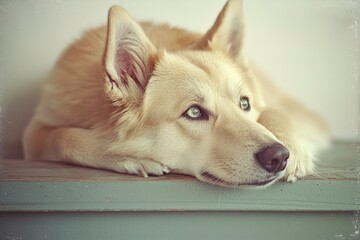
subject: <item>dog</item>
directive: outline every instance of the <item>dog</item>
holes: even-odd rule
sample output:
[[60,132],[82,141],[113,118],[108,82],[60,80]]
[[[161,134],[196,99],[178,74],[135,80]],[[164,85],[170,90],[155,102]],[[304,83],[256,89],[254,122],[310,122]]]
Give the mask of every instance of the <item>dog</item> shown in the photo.
[[62,162],[145,177],[162,175],[170,172],[191,175],[204,182],[227,187],[263,188],[281,179],[291,182],[314,172],[314,152],[328,140],[328,129],[324,120],[279,89],[262,73],[260,69],[246,58],[244,51],[244,35],[245,29],[242,0],[228,0],[211,27],[204,35],[178,28],[146,22],[138,23],[121,6],[114,6],[109,9],[107,26],[89,30],[78,40],[68,47],[58,61],[48,80],[44,84],[42,97],[33,117],[25,130],[23,140],[25,158],[29,160],[41,160]]

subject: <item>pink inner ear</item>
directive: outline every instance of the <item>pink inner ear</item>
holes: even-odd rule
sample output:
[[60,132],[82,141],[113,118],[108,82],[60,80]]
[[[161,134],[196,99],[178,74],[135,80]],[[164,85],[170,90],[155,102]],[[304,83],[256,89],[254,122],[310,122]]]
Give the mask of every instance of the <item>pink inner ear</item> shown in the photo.
[[121,81],[123,84],[127,84],[127,78],[128,76],[134,79],[134,72],[132,64],[132,60],[129,53],[120,47],[119,48],[116,54],[116,56],[115,63],[116,61],[116,70],[117,72],[120,77]]

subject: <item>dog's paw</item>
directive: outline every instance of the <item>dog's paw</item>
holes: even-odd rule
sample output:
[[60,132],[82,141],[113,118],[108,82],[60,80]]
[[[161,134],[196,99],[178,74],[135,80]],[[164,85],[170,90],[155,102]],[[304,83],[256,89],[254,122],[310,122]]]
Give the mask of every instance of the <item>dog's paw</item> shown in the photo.
[[150,175],[156,176],[160,176],[170,172],[171,170],[166,166],[158,162],[157,162],[150,160],[124,160],[126,161],[121,161],[117,162],[118,167],[121,172],[129,174],[133,174],[141,176],[145,178],[149,176]]
[[285,144],[288,149],[290,154],[284,176],[283,178],[288,182],[294,182],[298,179],[310,174],[314,173],[314,169],[315,167],[314,162],[315,158],[313,154],[314,150],[311,144],[304,142],[296,142],[298,143]]

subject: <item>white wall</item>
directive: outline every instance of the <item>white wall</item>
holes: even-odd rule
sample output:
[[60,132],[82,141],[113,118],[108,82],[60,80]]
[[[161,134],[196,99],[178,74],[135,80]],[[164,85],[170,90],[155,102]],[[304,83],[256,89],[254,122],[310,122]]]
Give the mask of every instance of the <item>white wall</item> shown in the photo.
[[[357,138],[359,78],[359,53],[356,47],[359,42],[359,29],[359,1],[353,0],[295,0],[291,1],[281,0],[262,1],[258,0],[245,0],[245,14],[247,22],[248,53],[255,62],[259,63],[270,76],[292,94],[302,100],[306,105],[319,112],[329,121],[333,138],[352,139]],[[152,20],[158,22],[164,22],[202,32],[209,28],[225,1],[193,0],[120,0],[116,1],[80,0],[65,1],[61,0],[0,0],[0,99],[2,128],[0,134],[3,149],[0,153],[2,157],[21,157],[20,137],[38,98],[40,84],[65,46],[78,37],[84,29],[105,24],[108,7],[114,4],[123,5],[137,20]]]

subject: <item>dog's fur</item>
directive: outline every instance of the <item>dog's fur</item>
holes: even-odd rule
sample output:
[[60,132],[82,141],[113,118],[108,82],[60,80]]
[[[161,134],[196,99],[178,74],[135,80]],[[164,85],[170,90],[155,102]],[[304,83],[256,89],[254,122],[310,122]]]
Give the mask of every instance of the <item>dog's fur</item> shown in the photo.
[[[314,171],[313,159],[314,145],[326,141],[327,129],[323,120],[271,84],[244,56],[242,4],[241,0],[230,0],[224,7],[210,30],[203,35],[177,28],[149,23],[138,24],[123,8],[117,6],[110,8],[107,26],[88,31],[65,51],[45,85],[41,101],[24,135],[25,159],[37,160],[61,161],[91,167],[144,176],[161,175],[170,171],[192,175],[204,181],[225,186],[266,186],[281,178],[292,181]],[[280,142],[289,149],[290,155],[286,169],[275,174],[262,169],[253,157],[263,147]],[[185,115],[189,106],[200,106],[207,118],[192,119]],[[240,98],[245,96],[250,100],[251,110],[246,112],[239,107]],[[204,172],[211,172],[210,176],[205,177]]]

